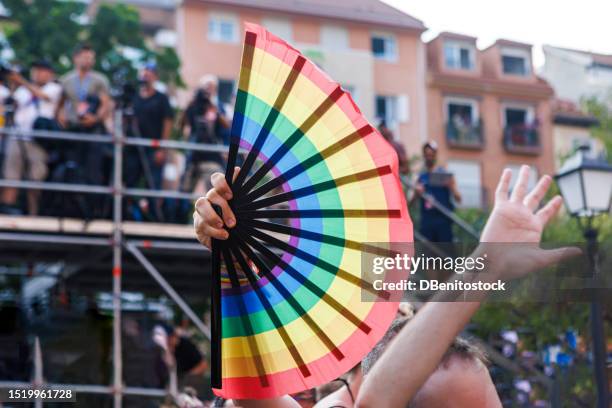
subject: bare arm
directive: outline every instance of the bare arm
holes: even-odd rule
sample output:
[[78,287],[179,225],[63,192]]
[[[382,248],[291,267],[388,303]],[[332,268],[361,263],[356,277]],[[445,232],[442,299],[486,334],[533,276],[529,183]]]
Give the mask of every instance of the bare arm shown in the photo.
[[162,136],[162,140],[167,140],[170,138],[172,129],[173,122],[172,118],[166,118],[163,123]]
[[9,79],[19,85],[23,86],[29,90],[36,97],[45,101],[49,101],[51,100],[50,96],[43,92],[40,87],[26,80],[23,76],[16,72],[9,73]]
[[65,93],[63,92],[62,92],[56,109],[55,116],[56,120],[60,125],[61,127],[65,128],[67,123],[66,123],[64,107],[67,98]]
[[97,112],[96,113],[97,118],[100,122],[104,122],[107,118],[110,113],[111,109],[111,99],[108,93],[103,91],[100,95],[100,107],[99,107]]
[[[471,297],[472,302],[430,302],[404,327],[366,377],[357,398],[356,407],[405,407],[437,367],[443,355],[453,340],[477,310],[487,293],[481,292]],[[511,172],[506,169],[502,175],[497,189],[495,206],[481,237],[481,242],[535,243],[532,247],[521,252],[521,257],[510,251],[500,251],[481,280],[512,279],[521,273],[527,273],[541,267],[554,264],[568,257],[577,255],[579,250],[567,248],[544,250],[538,246],[544,226],[558,212],[562,200],[557,196],[541,209],[535,212],[551,182],[550,176],[544,176],[531,193],[527,194],[528,166],[522,166],[512,197],[508,195]]]
[[461,203],[462,199],[462,197],[458,189],[455,177],[453,176],[451,177],[450,186],[451,192],[456,203]]

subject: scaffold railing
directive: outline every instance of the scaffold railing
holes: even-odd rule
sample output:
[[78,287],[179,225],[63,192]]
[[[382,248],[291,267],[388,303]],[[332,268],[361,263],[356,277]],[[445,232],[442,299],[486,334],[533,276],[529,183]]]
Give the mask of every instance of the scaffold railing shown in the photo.
[[[21,232],[0,232],[0,241],[9,242],[53,243],[64,245],[110,246],[113,252],[111,272],[112,276],[113,316],[113,327],[112,356],[113,366],[112,383],[107,385],[97,384],[66,384],[44,383],[41,365],[35,364],[34,371],[36,375],[28,382],[0,381],[0,388],[20,388],[48,386],[72,389],[79,393],[113,395],[113,408],[121,408],[123,404],[123,396],[162,397],[176,395],[176,373],[170,368],[171,375],[167,389],[161,389],[126,386],[123,379],[122,342],[121,338],[122,318],[122,264],[124,251],[131,253],[138,262],[206,338],[210,339],[210,330],[142,252],[143,248],[154,248],[193,251],[207,251],[197,242],[182,242],[161,240],[147,240],[125,239],[122,227],[123,198],[130,197],[165,198],[171,199],[194,200],[199,196],[191,192],[134,188],[126,188],[123,183],[124,146],[139,146],[155,149],[173,149],[191,151],[226,153],[228,149],[224,145],[204,144],[174,140],[161,140],[124,136],[122,123],[123,113],[116,110],[113,120],[113,132],[106,134],[100,133],[94,134],[59,131],[33,130],[26,131],[15,128],[0,128],[0,137],[4,146],[8,136],[17,140],[46,139],[67,142],[82,142],[103,144],[113,146],[112,178],[108,185],[79,184],[47,181],[19,180],[0,179],[0,187],[4,187],[29,190],[42,190],[69,193],[94,194],[113,196],[112,217],[112,232],[108,238],[75,235],[67,236],[60,234],[36,234]],[[36,338],[34,354],[40,353],[40,344]]]

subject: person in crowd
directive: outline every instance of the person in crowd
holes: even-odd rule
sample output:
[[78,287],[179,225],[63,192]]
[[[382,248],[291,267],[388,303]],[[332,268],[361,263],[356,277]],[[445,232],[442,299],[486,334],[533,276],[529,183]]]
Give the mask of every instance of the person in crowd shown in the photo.
[[454,202],[460,203],[462,198],[458,190],[455,179],[452,173],[448,173],[443,166],[436,166],[437,162],[437,143],[430,141],[425,143],[422,150],[425,167],[418,177],[417,184],[415,190],[415,198],[420,197],[421,218],[419,231],[428,241],[439,243],[443,242],[448,243],[453,242],[452,221],[437,208],[428,197],[423,196],[425,193],[450,211],[454,210]]
[[187,337],[174,328],[167,328],[167,349],[175,363],[180,388],[191,387],[197,390],[198,394],[203,394],[207,385],[205,383],[205,375],[208,368],[208,363],[196,345]]
[[[435,407],[448,405],[430,405],[425,397],[432,394],[448,395],[445,388],[440,388],[440,384],[448,386],[448,373],[443,371],[437,376],[436,371],[454,340],[480,306],[487,292],[476,292],[474,300],[461,302],[428,302],[397,334],[371,368],[367,370],[356,401],[355,407],[406,407],[409,403],[422,401],[421,406]],[[488,258],[488,270],[479,277],[492,282],[511,280],[579,254],[580,250],[568,247],[545,251],[538,246],[545,226],[558,211],[562,203],[561,197],[557,196],[540,209],[539,205],[552,181],[551,176],[543,176],[532,191],[528,191],[529,166],[522,166],[510,197],[509,190],[512,173],[508,168],[502,173],[496,192],[494,208],[481,235],[481,243],[517,243],[534,245],[519,253],[505,249]],[[228,203],[232,196],[232,192],[222,173],[215,173],[211,180],[213,188],[195,203],[194,226],[197,238],[203,245],[210,247],[211,238],[225,240],[229,236],[226,228],[236,227],[236,218]],[[459,360],[456,367],[449,372],[464,375],[468,369],[474,371],[462,386],[467,386],[482,398],[489,398],[491,391],[478,367],[471,361],[464,367]],[[296,407],[297,402],[288,396],[264,400],[235,400],[236,405],[246,407],[286,408]],[[478,406],[469,403],[471,395],[458,397],[454,407],[471,407]],[[222,211],[220,216],[213,210],[212,204],[218,205]],[[498,400],[492,399],[490,407],[499,407]],[[453,386],[453,391],[460,385],[457,381]],[[433,391],[427,393],[427,387],[433,387]]]
[[[201,77],[199,81],[199,85],[198,89],[203,91],[208,95],[211,102],[217,109],[220,116],[222,116],[225,120],[229,122],[232,115],[228,115],[228,108],[230,108],[219,99],[218,88],[219,79],[214,75],[208,74]],[[229,127],[220,129],[220,135],[221,139],[225,145],[229,145]]]
[[[140,87],[134,98],[133,108],[136,130],[133,136],[158,140],[167,140],[171,137],[174,113],[170,105],[169,98],[163,93],[156,90],[155,85],[158,80],[157,66],[149,62],[140,73]],[[144,176],[146,188],[157,190],[161,189],[163,167],[166,161],[166,150],[146,148],[141,146],[127,146],[125,150],[124,170],[126,187],[131,188],[136,187]],[[163,200],[149,200],[148,208],[152,209],[153,219],[163,220],[161,205]]]
[[[54,130],[59,129],[54,117],[61,95],[61,86],[54,81],[55,77],[53,68],[47,61],[41,60],[32,64],[30,71],[31,82],[15,71],[8,74],[9,81],[18,86],[13,94],[13,98],[16,105],[14,117],[15,127],[24,132],[28,132],[33,129]],[[8,142],[4,164],[4,178],[11,180],[21,180],[44,181],[48,172],[47,161],[48,153],[44,147],[49,147],[45,139],[35,139],[26,135],[19,137],[11,137]],[[18,190],[14,188],[4,188],[1,197],[1,212],[18,215],[21,211],[17,205],[18,195]],[[39,199],[40,191],[30,189],[27,193],[27,206],[29,214],[36,215],[39,211]]]
[[315,406],[315,408],[338,407],[353,407],[360,389],[363,378],[363,372],[362,370],[361,363],[355,366],[346,374],[346,378],[340,378],[336,381],[342,384],[338,389],[326,396],[320,399]]
[[384,120],[380,122],[378,129],[381,134],[387,142],[389,142],[396,152],[398,156],[399,162],[399,170],[401,175],[408,175],[410,171],[409,167],[409,163],[408,159],[404,145],[395,138],[393,132],[387,125]]
[[[467,407],[490,408],[502,406],[487,368],[488,361],[482,350],[466,338],[460,336],[455,338],[443,355],[435,370],[420,388],[406,407],[411,408],[420,408]],[[363,360],[361,365],[366,379],[376,364],[383,355],[390,344],[411,319],[410,317],[400,316],[395,319],[383,337]],[[452,394],[452,403],[449,402],[449,398]]]
[[[185,138],[194,143],[209,144],[221,144],[223,132],[230,128],[230,124],[212,101],[209,93],[204,89],[198,89],[186,110],[179,124]],[[192,191],[203,193],[211,188],[209,181],[212,174],[223,169],[224,162],[221,152],[210,152],[192,151],[187,161],[183,184],[183,191]]]
[[[58,121],[63,128],[71,132],[88,133],[105,133],[105,123],[111,114],[111,102],[108,81],[104,75],[93,70],[95,63],[96,53],[89,44],[79,44],[73,52],[73,59],[74,69],[60,78],[63,92],[56,114]],[[78,148],[70,147],[71,158],[81,165],[84,172],[85,182],[93,184],[102,184],[105,180],[105,175],[103,171],[104,157],[104,150],[94,143],[80,143]]]
[[104,75],[93,70],[95,63],[96,53],[89,44],[79,44],[73,52],[73,59],[74,69],[59,79],[63,89],[63,93],[57,113],[58,120],[62,126],[68,130],[84,133],[100,132],[104,130],[104,124],[111,111],[111,104],[108,81]]

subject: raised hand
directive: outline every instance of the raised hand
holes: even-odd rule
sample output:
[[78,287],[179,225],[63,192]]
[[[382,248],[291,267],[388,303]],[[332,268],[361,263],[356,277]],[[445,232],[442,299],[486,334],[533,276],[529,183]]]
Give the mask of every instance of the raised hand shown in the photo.
[[[481,235],[482,248],[489,252],[497,248],[494,261],[503,272],[501,277],[507,279],[520,276],[530,271],[554,264],[566,258],[580,254],[580,250],[576,248],[562,248],[551,250],[540,249],[539,245],[544,227],[558,212],[562,204],[562,198],[557,195],[541,208],[539,206],[553,180],[547,175],[543,176],[532,190],[528,192],[529,167],[525,165],[520,169],[517,181],[509,197],[510,180],[512,175],[511,170],[505,169],[501,177],[496,191],[494,208]],[[502,251],[502,245],[486,245],[490,243],[507,243]]]

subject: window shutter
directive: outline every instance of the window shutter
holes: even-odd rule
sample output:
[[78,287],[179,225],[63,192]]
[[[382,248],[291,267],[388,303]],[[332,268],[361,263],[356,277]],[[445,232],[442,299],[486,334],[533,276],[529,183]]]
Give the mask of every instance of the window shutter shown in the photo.
[[398,111],[397,118],[400,123],[407,123],[410,119],[410,103],[408,95],[403,94],[398,96],[397,101],[398,99],[397,107]]

